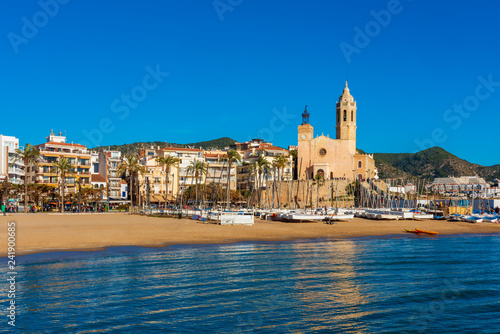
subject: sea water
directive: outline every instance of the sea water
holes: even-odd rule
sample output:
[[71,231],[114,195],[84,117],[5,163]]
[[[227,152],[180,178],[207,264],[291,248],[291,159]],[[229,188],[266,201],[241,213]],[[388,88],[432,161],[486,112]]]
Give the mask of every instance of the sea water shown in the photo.
[[[426,237],[409,235],[404,237],[392,237],[264,243],[260,242],[221,245],[179,246],[157,249],[126,247],[94,252],[65,252],[18,256],[16,298],[16,331],[22,333],[274,333],[454,333],[500,333],[500,235],[469,235]],[[9,331],[6,293],[1,293],[1,332]],[[6,265],[1,265],[2,278],[7,275]]]

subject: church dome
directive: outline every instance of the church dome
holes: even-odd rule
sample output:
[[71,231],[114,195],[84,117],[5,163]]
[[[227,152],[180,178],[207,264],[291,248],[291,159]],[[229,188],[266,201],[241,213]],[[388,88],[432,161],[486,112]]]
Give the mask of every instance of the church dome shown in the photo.
[[351,95],[349,90],[347,80],[345,83],[345,87],[342,94],[339,98],[339,102],[354,102],[354,99],[352,95]]

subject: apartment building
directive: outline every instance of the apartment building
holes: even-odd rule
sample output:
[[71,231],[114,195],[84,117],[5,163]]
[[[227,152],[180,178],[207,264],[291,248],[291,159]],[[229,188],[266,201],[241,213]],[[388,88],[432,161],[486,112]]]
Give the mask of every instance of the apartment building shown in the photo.
[[121,184],[122,178],[118,171],[122,161],[121,155],[121,151],[103,151],[99,152],[98,161],[98,167],[99,175],[104,178],[107,184],[108,189],[107,194],[108,192],[110,198],[110,202],[122,203],[128,198],[122,194],[122,188]]
[[0,182],[4,182],[7,181],[14,184],[20,184],[24,183],[25,167],[23,161],[18,161],[14,162],[14,158],[15,150],[22,147],[19,146],[19,139],[15,137],[11,136],[0,135]]
[[47,142],[35,146],[40,152],[40,160],[36,166],[32,164],[26,168],[26,174],[30,183],[43,183],[53,187],[58,187],[60,182],[59,176],[59,172],[54,165],[62,157],[67,158],[74,167],[71,172],[66,177],[66,186],[68,192],[76,192],[78,189],[75,182],[78,181],[82,187],[90,187],[90,164],[91,156],[84,145],[73,143],[66,143],[66,137],[60,132],[56,136],[52,129],[50,135],[46,138]]
[[[228,163],[227,158],[226,151],[219,150],[217,151],[203,151],[203,155],[205,159],[207,166],[206,182],[216,184],[226,189],[228,182]],[[238,162],[233,162],[229,171],[229,183],[230,189],[235,190],[237,189],[237,180],[236,175]]]
[[[183,192],[188,187],[196,184],[195,176],[187,171],[193,162],[200,161],[205,162],[205,158],[201,149],[187,148],[182,148],[166,147],[158,151],[158,156],[165,156],[169,155],[179,159],[177,166],[172,166],[170,170],[170,178],[171,186],[169,183],[169,194],[175,197]],[[198,183],[204,183],[204,176],[198,179]]]
[[[148,154],[144,155],[140,158],[140,162],[143,166],[145,170],[144,174],[138,176],[139,184],[139,190],[141,195],[142,203],[140,204],[148,204],[163,205],[165,201],[166,184],[164,167],[158,164],[156,160],[157,156],[155,155],[157,151],[155,151],[155,154]],[[174,199],[171,194],[167,197],[169,201],[175,200]],[[168,184],[174,184],[171,177]],[[171,189],[169,189],[169,193],[171,193]]]
[[[266,142],[260,139],[252,139],[254,140],[244,143],[237,143],[231,146],[241,150],[239,152],[242,158],[242,163],[237,168],[237,175],[238,189],[243,190],[250,190],[256,186],[256,177],[253,172],[251,165],[262,156],[269,162],[270,171],[262,173],[262,184],[265,185],[267,181],[272,181],[279,178],[284,181],[292,180],[293,176],[293,158],[289,154],[288,150],[275,146],[271,143]],[[278,173],[277,167],[273,171],[272,164],[276,156],[283,156],[287,157],[287,162],[284,169]]]

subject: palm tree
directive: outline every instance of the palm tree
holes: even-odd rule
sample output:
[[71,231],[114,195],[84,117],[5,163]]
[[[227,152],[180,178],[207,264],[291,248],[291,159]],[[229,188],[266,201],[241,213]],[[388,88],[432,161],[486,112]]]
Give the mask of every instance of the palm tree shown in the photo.
[[133,179],[135,175],[136,179],[140,173],[142,176],[146,171],[144,167],[140,164],[139,159],[136,155],[131,154],[127,154],[124,158],[118,169],[118,173],[122,174],[123,173],[127,174],[130,178],[129,185],[130,201],[130,205],[129,212],[133,211],[132,210],[133,202]]
[[297,169],[298,152],[297,150],[293,150],[289,152],[289,153],[292,158],[292,179],[298,179],[297,175],[296,167]]
[[232,163],[236,161],[236,162],[240,162],[241,161],[241,157],[239,153],[235,150],[233,149],[229,149],[226,154],[228,162],[227,176],[226,193],[226,208],[229,209],[230,207],[230,172]]
[[[314,180],[315,182],[312,184],[316,183],[317,189],[316,203],[316,207],[319,207],[319,188],[324,185],[324,176],[319,174],[316,174]],[[312,202],[312,190],[311,192],[311,204]]]
[[34,146],[28,143],[25,147],[24,151],[18,148],[14,152],[14,159],[12,164],[19,161],[23,161],[25,170],[24,184],[25,188],[24,193],[24,212],[27,213],[28,195],[28,179],[26,171],[30,163],[35,166],[32,168],[37,168],[37,163],[40,158],[40,153],[38,149]]
[[280,195],[281,193],[281,180],[282,182],[284,168],[286,167],[288,160],[287,156],[283,155],[280,155],[275,157],[274,161],[276,166],[278,170],[278,179],[279,183],[278,196],[278,206],[281,207]]
[[60,157],[58,161],[54,163],[54,167],[58,170],[61,176],[60,190],[61,192],[61,213],[65,212],[64,211],[64,191],[66,179],[66,174],[68,173],[72,173],[74,169],[74,167],[69,159],[64,157]]
[[199,160],[196,160],[192,161],[190,166],[187,169],[188,173],[193,173],[195,177],[195,190],[196,194],[195,201],[195,207],[198,203],[198,181],[199,177],[207,173],[207,167],[205,163]]
[[168,187],[169,179],[170,167],[178,163],[179,159],[175,157],[169,155],[165,156],[156,158],[156,162],[164,167],[164,169],[166,176],[166,181],[165,202],[165,211],[167,208],[167,204],[168,198],[167,200],[168,194]]
[[267,160],[263,154],[258,157],[258,159],[254,161],[251,167],[253,173],[256,177],[258,192],[258,204],[260,207],[261,200],[262,175],[269,173],[271,163]]

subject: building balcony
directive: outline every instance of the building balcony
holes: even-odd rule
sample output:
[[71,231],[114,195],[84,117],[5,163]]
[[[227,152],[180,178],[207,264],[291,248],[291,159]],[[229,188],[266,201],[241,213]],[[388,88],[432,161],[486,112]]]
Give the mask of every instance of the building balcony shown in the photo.
[[24,161],[22,160],[16,160],[18,161],[14,162],[15,159],[11,157],[9,157],[9,162],[8,160],[9,165],[12,164],[16,165],[20,167],[24,167]]
[[8,174],[21,175],[23,176],[24,175],[24,171],[23,169],[15,168],[9,168],[8,170]]
[[44,176],[57,176],[60,174],[56,171],[39,171],[41,172],[37,172],[36,174]]
[[12,178],[8,181],[12,184],[14,184],[19,185],[24,184],[24,180],[20,178]]

